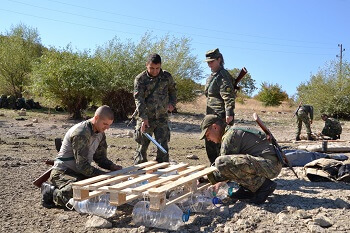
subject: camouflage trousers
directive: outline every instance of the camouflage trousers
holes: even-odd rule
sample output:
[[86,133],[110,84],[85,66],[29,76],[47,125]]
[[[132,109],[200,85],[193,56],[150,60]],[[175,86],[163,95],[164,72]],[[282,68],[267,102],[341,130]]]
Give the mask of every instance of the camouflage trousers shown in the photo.
[[51,175],[50,176],[50,180],[51,182],[56,188],[53,194],[53,200],[56,206],[58,206],[65,207],[68,202],[73,196],[73,195],[72,183],[88,178],[71,170],[61,171],[63,170],[52,169]]
[[310,118],[309,118],[307,113],[303,111],[298,111],[297,118],[297,127],[296,136],[300,136],[302,127],[302,124],[303,122],[306,128],[306,131],[308,135],[311,135],[312,131],[311,130],[310,122]]
[[322,131],[322,133],[323,135],[331,137],[333,139],[338,139],[340,138],[341,130],[337,129],[328,129],[324,128]]
[[[168,143],[170,140],[170,131],[167,119],[161,119],[157,120],[149,120],[150,127],[146,128],[145,132],[153,136],[153,133],[155,139],[168,153],[164,154],[158,147],[157,152],[156,160],[158,163],[165,162],[169,162],[169,157]],[[141,132],[141,127],[142,121],[138,121],[135,129],[134,138],[137,143],[138,143],[138,147],[134,159],[134,164],[139,164],[147,161],[147,150],[151,141],[145,136]]]
[[253,192],[256,192],[264,182],[266,178],[271,179],[277,177],[281,170],[282,166],[275,155],[271,155],[262,157],[257,157],[245,154],[238,154],[236,155],[225,155],[218,157],[215,161],[215,165],[218,169],[221,176],[228,180],[233,181],[246,188]]

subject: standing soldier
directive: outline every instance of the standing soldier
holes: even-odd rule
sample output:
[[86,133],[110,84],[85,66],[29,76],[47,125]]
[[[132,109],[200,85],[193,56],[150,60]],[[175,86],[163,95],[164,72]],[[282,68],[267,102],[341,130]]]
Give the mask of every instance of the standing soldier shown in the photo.
[[302,122],[305,125],[307,134],[307,140],[314,140],[311,136],[311,125],[313,121],[313,106],[309,105],[299,105],[299,107],[295,114],[296,114],[297,118],[297,126],[296,137],[296,141],[300,141],[300,135],[302,127]]
[[[233,82],[233,78],[225,68],[224,70],[224,59],[218,48],[208,51],[206,54],[206,61],[212,72],[211,76],[206,80],[205,93],[207,100],[206,115],[210,114],[214,114],[223,119],[226,124],[233,125],[234,121],[235,95],[234,87]],[[215,143],[206,139],[205,140],[206,152],[211,164],[215,161],[219,154],[220,148],[220,143]]]
[[[134,85],[134,95],[136,106],[137,116],[137,122],[135,130],[134,139],[138,144],[138,148],[134,160],[134,164],[137,164],[147,162],[147,151],[150,141],[143,133],[148,133],[151,135],[154,133],[156,141],[168,152],[168,142],[170,139],[170,130],[168,124],[168,111],[171,112],[175,109],[176,103],[176,85],[173,78],[169,72],[161,70],[161,57],[157,54],[151,54],[148,58],[146,65],[147,70],[144,71],[135,78]],[[157,153],[156,162],[169,162],[169,154],[164,154],[161,150],[157,149]]]
[[321,135],[329,136],[330,137],[334,140],[340,139],[340,134],[342,133],[342,129],[341,125],[339,121],[333,118],[328,117],[328,115],[326,114],[322,114],[321,117],[324,122],[325,120],[325,124],[323,130],[322,129]]

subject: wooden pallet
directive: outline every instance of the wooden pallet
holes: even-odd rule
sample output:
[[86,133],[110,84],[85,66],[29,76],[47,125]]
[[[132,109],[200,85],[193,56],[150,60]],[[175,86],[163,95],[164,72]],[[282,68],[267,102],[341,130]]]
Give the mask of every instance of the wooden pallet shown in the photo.
[[[124,204],[136,199],[141,198],[146,195],[150,198],[150,210],[160,210],[169,205],[189,196],[199,190],[207,188],[210,185],[208,184],[197,187],[197,180],[201,177],[215,171],[216,167],[207,167],[203,165],[191,166],[185,163],[171,165],[167,162],[161,163],[153,161],[127,167],[121,170],[115,171],[73,183],[73,198],[76,200],[84,200],[101,195],[106,193],[110,193],[110,204],[118,206]],[[184,194],[176,199],[166,202],[166,192],[180,187],[184,189]],[[176,174],[172,175],[164,176],[165,174],[174,173],[176,170]],[[139,185],[144,181],[149,181],[145,184]]]

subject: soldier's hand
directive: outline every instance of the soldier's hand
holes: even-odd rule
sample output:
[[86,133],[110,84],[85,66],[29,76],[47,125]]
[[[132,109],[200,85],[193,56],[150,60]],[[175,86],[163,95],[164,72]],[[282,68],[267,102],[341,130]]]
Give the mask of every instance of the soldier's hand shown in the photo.
[[123,167],[119,165],[113,164],[112,165],[110,169],[112,171],[114,171],[121,170]]
[[148,119],[144,119],[142,123],[141,130],[142,133],[144,133],[146,129],[147,128],[151,127],[149,126],[149,122]]
[[226,116],[226,123],[229,125],[233,125],[234,117],[235,116]]
[[168,110],[169,112],[173,112],[175,108],[174,107],[172,104],[168,104]]

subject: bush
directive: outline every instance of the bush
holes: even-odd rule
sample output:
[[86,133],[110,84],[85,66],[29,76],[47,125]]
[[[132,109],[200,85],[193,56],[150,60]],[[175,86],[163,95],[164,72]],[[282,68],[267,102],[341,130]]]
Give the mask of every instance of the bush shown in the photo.
[[259,93],[257,94],[256,99],[262,102],[263,102],[264,106],[277,106],[281,105],[282,101],[289,99],[287,93],[281,90],[281,86],[280,86],[277,84],[270,84],[263,82],[261,85],[261,89]]

